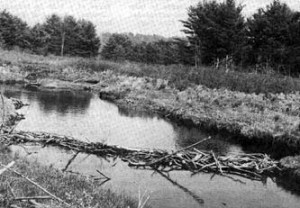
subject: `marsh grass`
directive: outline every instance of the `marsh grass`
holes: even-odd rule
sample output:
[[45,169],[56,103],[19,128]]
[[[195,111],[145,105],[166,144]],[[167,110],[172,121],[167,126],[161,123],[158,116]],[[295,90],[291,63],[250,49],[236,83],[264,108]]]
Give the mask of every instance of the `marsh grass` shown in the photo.
[[[126,62],[114,62],[103,60],[99,58],[62,57],[52,56],[47,57],[29,54],[22,52],[0,50],[0,64],[13,65],[17,65],[22,71],[39,73],[47,77],[52,74],[56,74],[56,78],[61,78],[67,80],[80,76],[88,72],[92,76],[97,73],[109,70],[122,74],[139,77],[148,77],[168,80],[171,85],[179,90],[183,90],[193,85],[203,85],[210,88],[214,88],[218,89],[225,88],[232,91],[238,91],[248,93],[288,93],[300,91],[300,81],[299,79],[281,75],[277,73],[249,73],[250,69],[238,69],[234,71],[230,71],[226,73],[223,69],[218,70],[212,67],[205,66],[201,66],[197,68],[188,66],[178,65],[153,65],[138,63]],[[61,76],[61,72],[67,68],[72,68],[72,74]],[[73,76],[77,73],[79,76]],[[248,72],[242,72],[246,70]]]
[[[87,177],[78,175],[64,173],[50,166],[43,166],[35,162],[29,162],[25,159],[21,158],[17,155],[12,156],[8,148],[1,146],[0,149],[0,162],[5,165],[15,160],[16,164],[11,168],[23,174],[56,196],[62,199],[73,207],[87,207],[94,208],[98,207],[105,208],[109,208],[113,207],[120,208],[128,208],[138,207],[138,202],[127,196],[121,194],[117,194],[108,189],[104,189],[99,186],[99,182],[96,182]],[[2,199],[0,202],[0,207],[8,207],[13,202],[12,198],[17,197],[48,196],[39,189],[24,179],[9,171],[5,171],[0,177],[0,195]],[[49,206],[50,207],[68,207],[55,200],[37,200],[38,202]],[[29,207],[28,202],[14,202],[19,207]]]

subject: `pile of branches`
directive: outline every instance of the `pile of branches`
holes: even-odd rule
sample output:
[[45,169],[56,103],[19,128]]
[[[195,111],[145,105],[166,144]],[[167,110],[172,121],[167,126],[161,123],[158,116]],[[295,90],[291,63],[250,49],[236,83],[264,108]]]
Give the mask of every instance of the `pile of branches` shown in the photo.
[[41,132],[27,132],[19,131],[21,132],[16,132],[4,134],[0,134],[0,142],[4,143],[7,145],[14,145],[26,143],[37,144],[44,146],[54,146],[69,150],[72,150],[76,152],[80,152],[88,154],[92,154],[97,155],[102,157],[106,156],[109,157],[121,156],[126,155],[135,150],[126,149],[116,146],[111,146],[103,143],[97,142],[96,143],[90,142],[86,142],[75,139],[74,138],[60,135],[52,134]]
[[176,170],[186,170],[196,174],[202,172],[223,174],[232,174],[251,179],[260,181],[265,176],[274,174],[278,169],[279,171],[278,162],[273,160],[267,155],[258,153],[256,154],[233,154],[226,156],[216,156],[213,151],[201,151],[195,148],[191,150],[186,150],[181,152],[177,152],[169,154],[164,154],[161,152],[151,152],[141,151],[132,153],[123,158],[123,161],[128,162],[130,166],[141,167],[145,168],[149,167],[157,169],[163,172],[168,172]]
[[279,171],[278,162],[273,160],[266,154],[235,154],[224,156],[216,156],[213,151],[201,151],[194,146],[210,138],[207,138],[187,147],[174,152],[170,152],[162,150],[142,150],[123,148],[118,146],[114,146],[101,143],[96,143],[80,141],[70,137],[44,133],[22,132],[15,132],[8,134],[0,134],[0,141],[9,145],[13,145],[23,143],[39,144],[45,146],[50,145],[60,147],[66,149],[89,154],[94,154],[103,157],[119,158],[130,165],[138,168],[155,169],[164,172],[183,170],[189,171],[195,174],[202,172],[222,174],[232,174],[256,180],[261,180],[267,175],[273,174],[277,169]]

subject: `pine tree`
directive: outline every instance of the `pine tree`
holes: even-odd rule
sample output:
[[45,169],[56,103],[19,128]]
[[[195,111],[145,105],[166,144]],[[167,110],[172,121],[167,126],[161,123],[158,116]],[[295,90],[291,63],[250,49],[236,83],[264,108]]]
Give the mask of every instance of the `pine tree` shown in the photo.
[[114,34],[112,35],[111,35],[108,41],[103,48],[101,54],[103,58],[111,60],[119,61],[123,61],[129,58],[132,51],[133,50],[132,43],[126,35],[118,34]]
[[[46,42],[47,48],[49,53],[62,56],[66,55],[73,56],[83,56],[88,57],[97,55],[100,45],[100,40],[97,36],[95,26],[89,21],[83,19],[78,21],[72,16],[67,16],[62,19],[62,18],[54,14],[50,16],[42,26],[44,34],[40,33],[42,37],[36,37],[47,41]],[[46,36],[46,39],[42,38]]]
[[296,55],[299,42],[299,15],[291,10],[286,4],[276,0],[275,0],[270,4],[265,9],[261,8],[254,14],[252,18],[249,18],[247,23],[248,27],[248,36],[249,38],[248,45],[252,46],[248,48],[252,49],[248,53],[251,58],[248,62],[261,64],[272,67],[272,68],[285,73],[291,70],[290,66],[291,62],[291,56],[295,59],[294,55]]
[[10,49],[14,46],[17,46],[23,49],[26,48],[30,48],[30,44],[29,39],[30,35],[29,32],[30,32],[29,28],[26,23],[19,18],[15,16],[14,16],[5,10],[1,12],[0,13],[0,29],[1,39],[2,45],[6,48]]
[[201,2],[196,6],[191,6],[188,11],[188,18],[186,21],[182,21],[185,28],[182,32],[185,32],[192,47],[194,54],[195,63],[200,62],[200,61],[205,64],[211,64],[217,59],[221,59],[227,56],[235,56],[243,41],[244,35],[245,22],[241,13],[243,8],[241,5],[236,5],[235,0],[227,0],[223,3],[219,3],[215,0],[209,2],[205,1]]

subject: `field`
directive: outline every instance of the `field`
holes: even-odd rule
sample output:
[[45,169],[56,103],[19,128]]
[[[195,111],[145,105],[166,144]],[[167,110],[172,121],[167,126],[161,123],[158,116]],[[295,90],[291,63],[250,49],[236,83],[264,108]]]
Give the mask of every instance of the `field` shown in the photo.
[[[300,90],[300,79],[289,77],[274,73],[248,73],[237,71],[230,71],[226,74],[224,70],[218,70],[212,67],[203,66],[198,68],[179,65],[172,65],[168,66],[160,65],[151,65],[127,62],[118,63],[109,61],[102,60],[95,58],[91,59],[50,56],[46,57],[13,51],[5,51],[0,49],[0,65],[19,66],[15,70],[11,70],[10,75],[11,79],[18,78],[20,73],[24,73],[33,72],[37,73],[41,76],[47,76],[72,81],[86,77],[90,77],[104,71],[110,70],[120,74],[137,77],[149,77],[154,79],[158,78],[168,80],[170,85],[177,89],[182,90],[195,85],[202,85],[214,89],[220,89],[225,88],[232,91],[236,91],[248,93],[288,93]],[[4,81],[4,75],[0,78]]]

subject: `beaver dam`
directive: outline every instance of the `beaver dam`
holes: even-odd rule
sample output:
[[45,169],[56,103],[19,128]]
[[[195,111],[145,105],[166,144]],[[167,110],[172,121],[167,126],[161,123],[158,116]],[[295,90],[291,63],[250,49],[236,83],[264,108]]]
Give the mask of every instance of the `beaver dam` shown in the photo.
[[158,169],[163,172],[168,172],[178,170],[185,170],[190,171],[194,174],[201,172],[212,172],[220,174],[233,174],[257,180],[261,180],[263,176],[274,172],[274,171],[279,169],[277,161],[271,160],[266,154],[240,154],[225,156],[216,156],[214,152],[201,151],[192,147],[210,138],[208,138],[180,150],[173,152],[169,152],[162,150],[154,150],[150,151],[146,150],[139,150],[127,149],[116,146],[111,146],[101,143],[88,143],[64,136],[61,136],[45,133],[19,132],[17,133],[4,134],[0,135],[1,141],[6,143],[8,145],[13,145],[25,143],[29,143],[40,144],[44,146],[51,145],[72,150],[78,152],[82,152],[90,154],[94,154],[103,157],[119,157],[131,166],[146,168]]
[[126,194],[135,197],[139,191],[148,193],[150,197],[148,204],[153,207],[179,208],[184,207],[196,208],[200,207],[297,207],[300,202],[300,194],[299,187],[293,181],[289,182],[287,177],[277,176],[277,169],[282,167],[275,160],[271,159],[257,146],[246,146],[232,141],[221,135],[208,134],[196,128],[181,126],[146,112],[140,112],[119,108],[113,104],[102,100],[90,93],[30,91],[18,86],[3,86],[4,92],[7,97],[14,97],[30,104],[17,111],[25,116],[10,134],[2,132],[3,142],[10,146],[11,154],[17,154],[21,157],[25,157],[30,161],[36,162],[73,174],[83,174],[94,179],[99,186],[117,193]]

